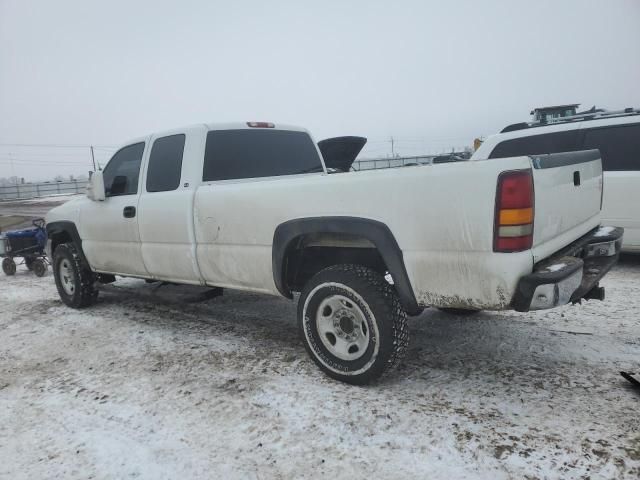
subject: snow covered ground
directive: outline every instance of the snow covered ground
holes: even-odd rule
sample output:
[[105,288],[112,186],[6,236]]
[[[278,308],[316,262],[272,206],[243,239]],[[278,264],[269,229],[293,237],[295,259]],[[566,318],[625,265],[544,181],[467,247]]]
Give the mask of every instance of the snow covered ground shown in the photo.
[[71,194],[65,193],[61,194],[53,194],[43,197],[39,197],[26,200],[21,200],[20,203],[31,204],[53,204],[58,205],[70,200],[81,197],[85,195],[84,193],[73,193]]
[[0,201],[0,217],[5,216],[44,217],[48,211],[54,207],[76,198],[80,198],[84,194],[61,194],[24,200]]
[[430,310],[410,322],[412,337],[407,358],[397,371],[378,384],[364,388],[344,385],[326,378],[309,360],[297,336],[294,304],[279,298],[232,292],[203,303],[192,303],[197,292],[185,287],[160,287],[126,279],[105,288],[96,307],[74,312],[60,304],[51,275],[40,279],[20,267],[16,277],[0,276],[0,478],[137,478],[154,479],[223,478],[489,478],[636,478],[640,477],[640,395],[617,374],[621,370],[640,371],[640,257],[630,257],[606,277],[607,300],[537,313],[483,313],[465,319]]

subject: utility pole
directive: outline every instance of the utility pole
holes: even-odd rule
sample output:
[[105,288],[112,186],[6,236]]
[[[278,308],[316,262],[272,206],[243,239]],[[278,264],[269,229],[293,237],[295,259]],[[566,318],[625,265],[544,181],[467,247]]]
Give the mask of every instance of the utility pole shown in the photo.
[[[15,177],[17,180],[17,176],[15,174],[14,164],[13,161],[12,152],[9,152],[8,155],[10,163],[12,177]],[[16,183],[18,183],[17,181],[16,179]]]
[[93,164],[94,171],[96,171],[96,164],[94,154],[94,150],[93,146],[90,146],[91,155]]
[[395,158],[394,142],[394,138],[392,135],[390,138],[391,145],[391,149],[392,157]]

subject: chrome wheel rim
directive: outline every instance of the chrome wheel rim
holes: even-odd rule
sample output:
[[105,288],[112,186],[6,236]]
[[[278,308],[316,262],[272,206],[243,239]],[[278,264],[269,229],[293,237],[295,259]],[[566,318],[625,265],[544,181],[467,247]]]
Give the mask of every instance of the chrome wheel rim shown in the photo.
[[318,308],[316,316],[316,327],[322,343],[331,354],[342,360],[351,361],[356,360],[363,356],[368,348],[370,337],[370,332],[366,317],[358,305],[352,300],[342,295],[333,295],[323,299]]
[[64,259],[60,262],[59,269],[59,274],[61,285],[65,293],[69,295],[73,295],[75,291],[75,281],[71,264],[69,260]]

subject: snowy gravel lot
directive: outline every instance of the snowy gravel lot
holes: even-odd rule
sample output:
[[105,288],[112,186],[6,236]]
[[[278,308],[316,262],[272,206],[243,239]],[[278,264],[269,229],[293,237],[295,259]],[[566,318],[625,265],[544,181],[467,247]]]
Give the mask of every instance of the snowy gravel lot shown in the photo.
[[121,280],[103,289],[98,305],[82,312],[61,305],[50,273],[40,280],[20,266],[16,277],[0,276],[0,478],[59,478],[347,478],[638,478],[640,474],[640,395],[617,374],[621,369],[640,370],[640,257],[628,257],[605,278],[608,300],[532,314],[484,313],[465,319],[430,310],[410,321],[412,337],[407,358],[398,370],[379,384],[363,388],[344,385],[326,378],[309,360],[297,336],[294,302],[266,296],[231,292],[206,302],[194,303],[197,292],[194,288],[150,285],[138,280]]

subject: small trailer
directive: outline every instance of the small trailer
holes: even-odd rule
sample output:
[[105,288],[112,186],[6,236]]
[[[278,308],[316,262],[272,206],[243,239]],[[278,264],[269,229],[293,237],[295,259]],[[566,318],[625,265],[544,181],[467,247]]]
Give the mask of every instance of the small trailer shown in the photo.
[[32,221],[33,228],[16,231],[11,231],[0,234],[0,257],[3,257],[2,268],[5,274],[9,276],[16,274],[16,258],[23,258],[19,265],[24,264],[28,269],[32,271],[39,277],[45,276],[49,263],[45,253],[45,247],[47,239],[44,219],[39,218]]

